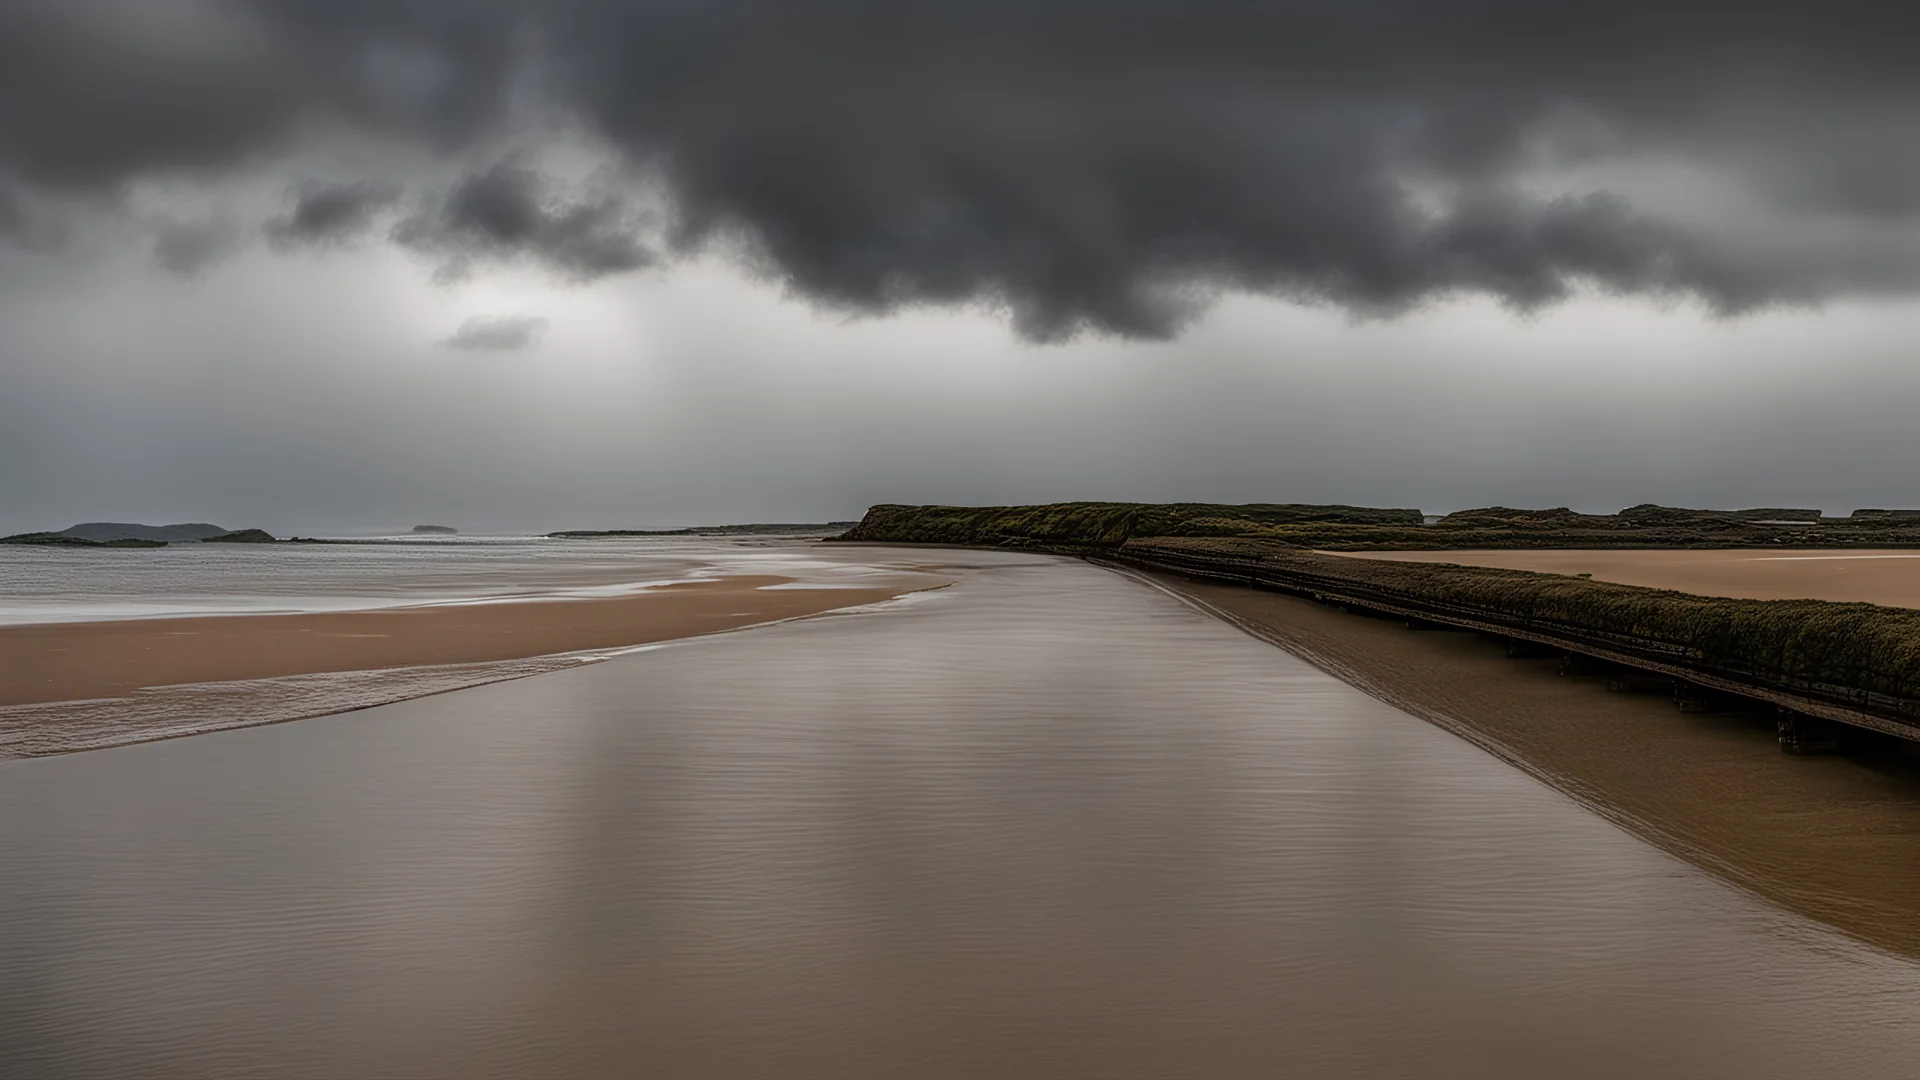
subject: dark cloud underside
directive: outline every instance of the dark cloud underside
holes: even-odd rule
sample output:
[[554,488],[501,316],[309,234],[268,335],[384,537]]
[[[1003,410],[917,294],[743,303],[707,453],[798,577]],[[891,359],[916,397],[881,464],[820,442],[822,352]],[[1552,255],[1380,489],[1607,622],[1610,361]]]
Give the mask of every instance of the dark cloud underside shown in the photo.
[[329,245],[351,240],[366,232],[373,223],[376,214],[394,202],[400,195],[398,187],[389,183],[366,181],[335,183],[308,180],[295,189],[292,207],[282,216],[269,223],[267,232],[277,242],[289,245]]
[[[928,302],[997,304],[1035,339],[1087,329],[1162,337],[1220,290],[1253,290],[1381,312],[1460,292],[1487,293],[1519,307],[1550,303],[1582,283],[1624,293],[1694,296],[1721,310],[1839,295],[1912,291],[1920,282],[1911,234],[1920,213],[1920,68],[1909,57],[1920,11],[1884,2],[1779,3],[1293,0],[867,2],[770,0],[256,0],[252,3],[16,0],[0,8],[0,168],[31,187],[99,190],[151,172],[230,170],[292,147],[314,123],[344,124],[452,154],[541,135],[524,117],[562,115],[616,151],[620,175],[647,174],[666,186],[668,242],[686,252],[726,238],[799,294],[856,311]],[[479,260],[527,258],[578,280],[649,265],[630,197],[618,191],[564,194],[523,163],[490,164],[406,217],[392,235],[455,273]],[[1653,162],[1711,177],[1705,193],[1660,205],[1599,183],[1554,192],[1530,181],[1540,172]],[[276,227],[289,239],[363,230],[376,205],[343,189],[312,189]],[[1845,241],[1862,223],[1879,231],[1870,251]]]
[[475,260],[528,256],[569,278],[584,280],[639,269],[654,259],[635,234],[638,216],[617,194],[603,193],[570,199],[554,195],[552,182],[530,168],[504,161],[463,180],[418,213],[400,222],[392,233],[398,244],[444,258],[443,275],[462,276]]

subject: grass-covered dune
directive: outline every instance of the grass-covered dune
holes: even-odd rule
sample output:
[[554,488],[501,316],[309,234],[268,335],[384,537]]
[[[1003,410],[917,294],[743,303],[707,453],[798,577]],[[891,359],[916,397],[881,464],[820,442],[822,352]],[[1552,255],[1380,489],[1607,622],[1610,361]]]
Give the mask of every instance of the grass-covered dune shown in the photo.
[[1268,535],[1272,530],[1290,526],[1341,527],[1380,530],[1383,537],[1422,528],[1420,510],[1293,504],[1157,504],[1077,502],[1024,506],[977,507],[884,505],[872,506],[862,521],[837,539],[852,541],[1034,547],[1114,547],[1134,537]]
[[1863,512],[1850,518],[1824,518],[1812,509],[1769,508],[1723,511],[1640,505],[1609,515],[1582,514],[1566,508],[1537,510],[1491,507],[1455,512],[1425,526],[1419,510],[1295,504],[1154,504],[1079,502],[1037,505],[980,507],[877,505],[839,540],[893,543],[923,543],[1057,549],[1109,549],[1133,539],[1157,537],[1219,537],[1258,540],[1301,548],[1337,551],[1490,548],[1613,548],[1802,546],[1920,547],[1920,517],[1886,512]]
[[1867,604],[1804,600],[1750,600],[1712,597],[1542,573],[1430,563],[1408,563],[1327,556],[1248,539],[1169,538],[1131,540],[1116,551],[1120,557],[1155,564],[1252,567],[1261,572],[1383,592],[1425,604],[1496,613],[1587,635],[1603,635],[1669,647],[1679,659],[1781,683],[1867,691],[1920,702],[1920,610]]

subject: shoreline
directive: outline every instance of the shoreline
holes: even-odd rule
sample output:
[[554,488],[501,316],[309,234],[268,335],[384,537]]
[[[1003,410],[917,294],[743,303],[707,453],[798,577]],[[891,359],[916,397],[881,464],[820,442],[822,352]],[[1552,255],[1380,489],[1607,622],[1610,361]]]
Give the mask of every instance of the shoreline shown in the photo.
[[145,689],[442,665],[471,665],[635,646],[776,622],[882,601],[938,584],[933,578],[872,587],[811,587],[787,577],[755,575],[661,586],[628,596],[441,605],[292,614],[177,616],[90,622],[41,623],[0,627],[0,707],[114,699]]
[[1555,661],[1509,659],[1499,646],[1471,633],[1412,629],[1396,622],[1351,614],[1288,595],[1188,580],[1168,573],[1124,570],[1410,714],[1473,742],[1661,849],[1780,906],[1869,944],[1910,957],[1920,957],[1920,922],[1912,914],[1913,883],[1920,875],[1920,758],[1904,753],[1799,758],[1779,752],[1771,717],[1729,713],[1684,714],[1662,696],[1609,693],[1600,678],[1558,675]]

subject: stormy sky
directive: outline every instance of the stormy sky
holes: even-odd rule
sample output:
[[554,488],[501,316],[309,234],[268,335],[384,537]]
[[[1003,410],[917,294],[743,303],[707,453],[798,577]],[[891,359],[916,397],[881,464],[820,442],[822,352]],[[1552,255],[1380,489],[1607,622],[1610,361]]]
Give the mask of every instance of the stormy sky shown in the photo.
[[1489,503],[1608,509],[1646,500],[1706,505],[1920,506],[1914,346],[1920,326],[1920,16],[1887,2],[1547,4],[1488,0],[969,0],[0,0],[0,531],[56,527],[84,518],[213,521],[285,531],[378,528],[431,520],[480,529],[846,518],[873,501],[1003,502],[1069,498],[1348,501],[1444,510]]

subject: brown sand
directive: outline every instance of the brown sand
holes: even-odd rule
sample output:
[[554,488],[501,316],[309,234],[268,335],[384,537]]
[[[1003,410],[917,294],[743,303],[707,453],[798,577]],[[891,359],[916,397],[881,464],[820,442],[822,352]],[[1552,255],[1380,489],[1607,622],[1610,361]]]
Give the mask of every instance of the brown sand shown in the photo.
[[1390,704],[1455,732],[1523,768],[1658,846],[1788,908],[1881,947],[1920,957],[1920,760],[1903,751],[1872,757],[1794,757],[1778,751],[1771,717],[1684,713],[1660,696],[1608,693],[1600,679],[1559,676],[1555,660],[1509,660],[1499,646],[1471,633],[1423,631],[1278,594],[1154,575],[1155,580]]
[[1920,607],[1920,551],[1890,550],[1843,552],[1826,549],[1773,550],[1648,549],[1644,550],[1474,550],[1344,553],[1357,557],[1408,562],[1437,562],[1574,575],[1591,574],[1594,579],[1708,595],[1757,599],[1814,599],[1864,602],[1903,607]]
[[882,600],[934,582],[905,580],[895,588],[762,589],[791,579],[767,576],[744,576],[662,587],[620,598],[496,603],[314,614],[198,617],[0,627],[0,706],[113,697],[144,687],[420,665],[498,661],[590,649],[612,648],[727,630]]

